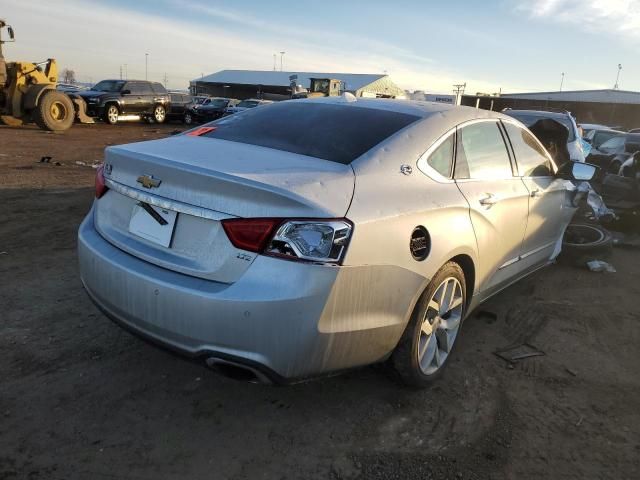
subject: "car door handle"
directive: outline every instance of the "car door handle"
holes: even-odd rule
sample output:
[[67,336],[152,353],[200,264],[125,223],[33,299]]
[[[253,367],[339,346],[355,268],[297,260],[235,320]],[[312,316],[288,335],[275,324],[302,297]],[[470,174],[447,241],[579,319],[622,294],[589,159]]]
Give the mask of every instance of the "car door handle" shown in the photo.
[[479,203],[483,206],[490,207],[494,205],[498,202],[499,199],[491,193],[487,193],[488,196],[479,200]]
[[530,197],[534,198],[538,198],[541,197],[542,194],[539,189],[535,189],[530,192]]

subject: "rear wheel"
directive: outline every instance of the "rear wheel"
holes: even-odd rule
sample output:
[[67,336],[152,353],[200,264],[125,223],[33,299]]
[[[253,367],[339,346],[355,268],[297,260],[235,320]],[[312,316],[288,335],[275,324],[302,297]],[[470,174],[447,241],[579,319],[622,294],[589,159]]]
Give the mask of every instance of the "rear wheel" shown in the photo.
[[113,125],[117,124],[119,115],[119,111],[118,107],[114,104],[108,104],[105,108],[103,119],[107,124]]
[[49,90],[43,93],[37,105],[32,114],[33,121],[43,130],[56,131],[64,131],[70,128],[73,124],[75,112],[73,104],[70,98],[64,93],[53,90]]
[[157,123],[162,123],[165,121],[166,115],[166,111],[165,107],[161,105],[157,105],[154,109],[153,116],[153,120]]
[[441,376],[443,369],[451,354],[466,312],[466,287],[464,275],[460,265],[450,261],[438,271],[416,305],[410,321],[398,345],[391,358],[392,364],[405,384],[416,387],[424,388]]
[[194,119],[191,113],[190,112],[186,112],[184,116],[184,122],[186,125],[190,125],[194,123]]

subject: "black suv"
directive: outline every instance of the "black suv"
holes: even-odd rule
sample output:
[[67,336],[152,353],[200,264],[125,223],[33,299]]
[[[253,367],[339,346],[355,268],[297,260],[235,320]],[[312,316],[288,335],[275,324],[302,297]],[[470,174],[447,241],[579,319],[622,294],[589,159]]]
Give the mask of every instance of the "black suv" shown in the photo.
[[164,122],[170,105],[170,97],[163,85],[156,82],[133,80],[103,80],[89,90],[77,93],[86,101],[88,115],[101,118],[107,123],[114,125],[118,122],[119,116],[134,115],[160,123]]
[[234,106],[238,104],[240,100],[225,98],[207,98],[201,103],[193,105],[185,112],[184,121],[187,124],[209,122],[217,119],[223,116],[226,108]]
[[170,92],[170,107],[167,111],[167,120],[177,120],[184,121],[185,114],[188,110],[194,103],[194,98],[190,95],[177,92]]

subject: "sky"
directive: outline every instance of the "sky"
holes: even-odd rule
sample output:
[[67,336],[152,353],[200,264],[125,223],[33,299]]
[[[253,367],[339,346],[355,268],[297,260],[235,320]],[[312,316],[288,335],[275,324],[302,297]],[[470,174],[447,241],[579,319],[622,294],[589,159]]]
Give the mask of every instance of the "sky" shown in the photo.
[[284,71],[309,72],[387,73],[402,88],[437,93],[450,93],[454,84],[467,83],[466,93],[556,91],[565,72],[563,90],[612,88],[621,63],[619,88],[640,91],[640,0],[397,0],[393,1],[221,0],[128,0],[0,0],[0,15],[15,28],[16,42],[4,46],[6,60],[41,61],[54,56],[62,68],[74,69],[78,81],[95,82],[105,78],[118,78],[125,67],[128,78],[145,78],[145,53],[148,53],[148,79],[164,82],[166,76],[168,88],[187,89],[189,80],[225,69],[273,70],[275,52],[279,70],[281,50]]

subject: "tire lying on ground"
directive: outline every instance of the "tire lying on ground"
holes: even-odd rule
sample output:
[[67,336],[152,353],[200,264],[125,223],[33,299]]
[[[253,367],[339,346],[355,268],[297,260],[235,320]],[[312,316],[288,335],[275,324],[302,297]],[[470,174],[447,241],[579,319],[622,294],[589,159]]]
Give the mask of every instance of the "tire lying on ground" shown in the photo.
[[74,122],[75,110],[71,99],[64,93],[53,90],[47,90],[42,95],[39,100],[38,104],[32,113],[32,118],[38,127],[44,130],[55,131],[64,131],[70,128]]
[[613,238],[610,232],[599,225],[587,223],[572,223],[567,228],[564,234],[560,259],[577,266],[584,266],[588,261],[595,260],[600,260],[609,257],[611,253],[613,244]]

